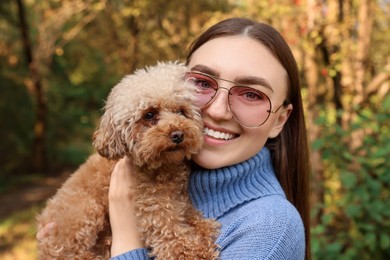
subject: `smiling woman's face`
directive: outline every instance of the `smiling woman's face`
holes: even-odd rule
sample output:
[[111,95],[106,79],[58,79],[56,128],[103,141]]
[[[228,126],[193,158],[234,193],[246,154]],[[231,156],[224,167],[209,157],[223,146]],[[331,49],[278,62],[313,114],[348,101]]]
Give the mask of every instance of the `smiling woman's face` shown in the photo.
[[276,110],[285,100],[287,89],[287,74],[285,70],[275,57],[271,54],[267,48],[260,43],[246,36],[230,36],[213,39],[205,43],[193,53],[188,64],[190,70],[209,74],[225,80],[217,80],[220,87],[212,101],[202,108],[202,116],[205,127],[205,141],[202,150],[194,157],[194,161],[204,168],[213,169],[231,165],[247,160],[259,152],[269,138],[276,137],[280,132],[292,109],[292,105],[280,109],[275,113],[271,113],[267,121],[261,126],[254,128],[248,128],[240,125],[234,118],[228,106],[228,89],[232,88],[235,84],[225,81],[241,82],[245,79],[255,79],[259,82],[264,82],[263,85],[250,85],[266,94],[270,99],[272,106],[271,110]]

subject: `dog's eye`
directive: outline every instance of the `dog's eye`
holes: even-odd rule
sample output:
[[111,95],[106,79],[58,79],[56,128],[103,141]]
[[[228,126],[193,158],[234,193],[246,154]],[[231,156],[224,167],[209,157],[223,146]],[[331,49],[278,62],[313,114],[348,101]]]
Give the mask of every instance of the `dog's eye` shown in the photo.
[[186,117],[187,115],[187,113],[185,109],[181,109],[176,112],[176,113],[180,115],[182,115]]
[[155,117],[157,113],[156,111],[150,111],[146,113],[145,113],[143,117],[143,119],[147,120],[151,120],[155,119]]
[[181,109],[178,111],[176,112],[181,115],[185,115],[185,111],[182,109]]

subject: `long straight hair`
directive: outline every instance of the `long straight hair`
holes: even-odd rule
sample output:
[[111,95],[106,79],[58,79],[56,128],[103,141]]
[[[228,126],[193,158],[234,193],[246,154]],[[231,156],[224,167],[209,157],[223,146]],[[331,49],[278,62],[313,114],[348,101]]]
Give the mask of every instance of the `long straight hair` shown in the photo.
[[240,35],[246,36],[256,40],[269,49],[269,50],[285,69],[288,75],[287,82],[288,87],[286,101],[293,105],[293,109],[280,134],[275,138],[267,140],[266,146],[270,149],[276,175],[289,201],[296,207],[302,218],[305,228],[306,250],[306,255],[305,259],[311,259],[310,246],[310,236],[309,179],[310,168],[307,136],[303,109],[298,68],[294,57],[288,45],[278,31],[269,25],[244,18],[229,18],[214,25],[201,34],[190,46],[187,58],[187,63],[189,62],[193,53],[201,46],[205,43],[213,39],[221,37]]

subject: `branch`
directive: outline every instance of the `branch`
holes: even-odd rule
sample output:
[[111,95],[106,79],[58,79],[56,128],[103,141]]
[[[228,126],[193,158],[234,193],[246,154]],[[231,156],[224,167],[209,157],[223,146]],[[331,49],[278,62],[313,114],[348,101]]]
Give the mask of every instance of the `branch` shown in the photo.
[[[58,43],[56,47],[61,48],[63,47],[77,36],[78,33],[88,24],[92,21],[93,21],[99,12],[97,10],[96,12],[92,12],[88,15],[83,18],[76,26],[72,28],[67,32],[65,32],[63,37],[61,41]],[[105,0],[103,0],[102,3],[103,7],[105,6],[107,1]]]
[[386,65],[383,71],[376,75],[367,86],[366,90],[367,96],[374,95],[372,94],[378,93],[379,90],[381,85],[385,82],[390,79],[390,56]]

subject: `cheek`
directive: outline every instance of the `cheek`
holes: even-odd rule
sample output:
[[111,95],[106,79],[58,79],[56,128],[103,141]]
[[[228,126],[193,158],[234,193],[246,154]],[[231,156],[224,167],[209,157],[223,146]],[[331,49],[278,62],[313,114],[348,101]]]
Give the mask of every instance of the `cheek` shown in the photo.
[[240,137],[239,143],[237,143],[237,148],[236,155],[239,159],[240,157],[240,162],[244,161],[252,157],[260,151],[264,146],[268,138],[268,133],[269,133],[268,129],[267,129],[260,127],[261,128],[253,129],[248,129],[248,130],[243,132],[243,133]]

